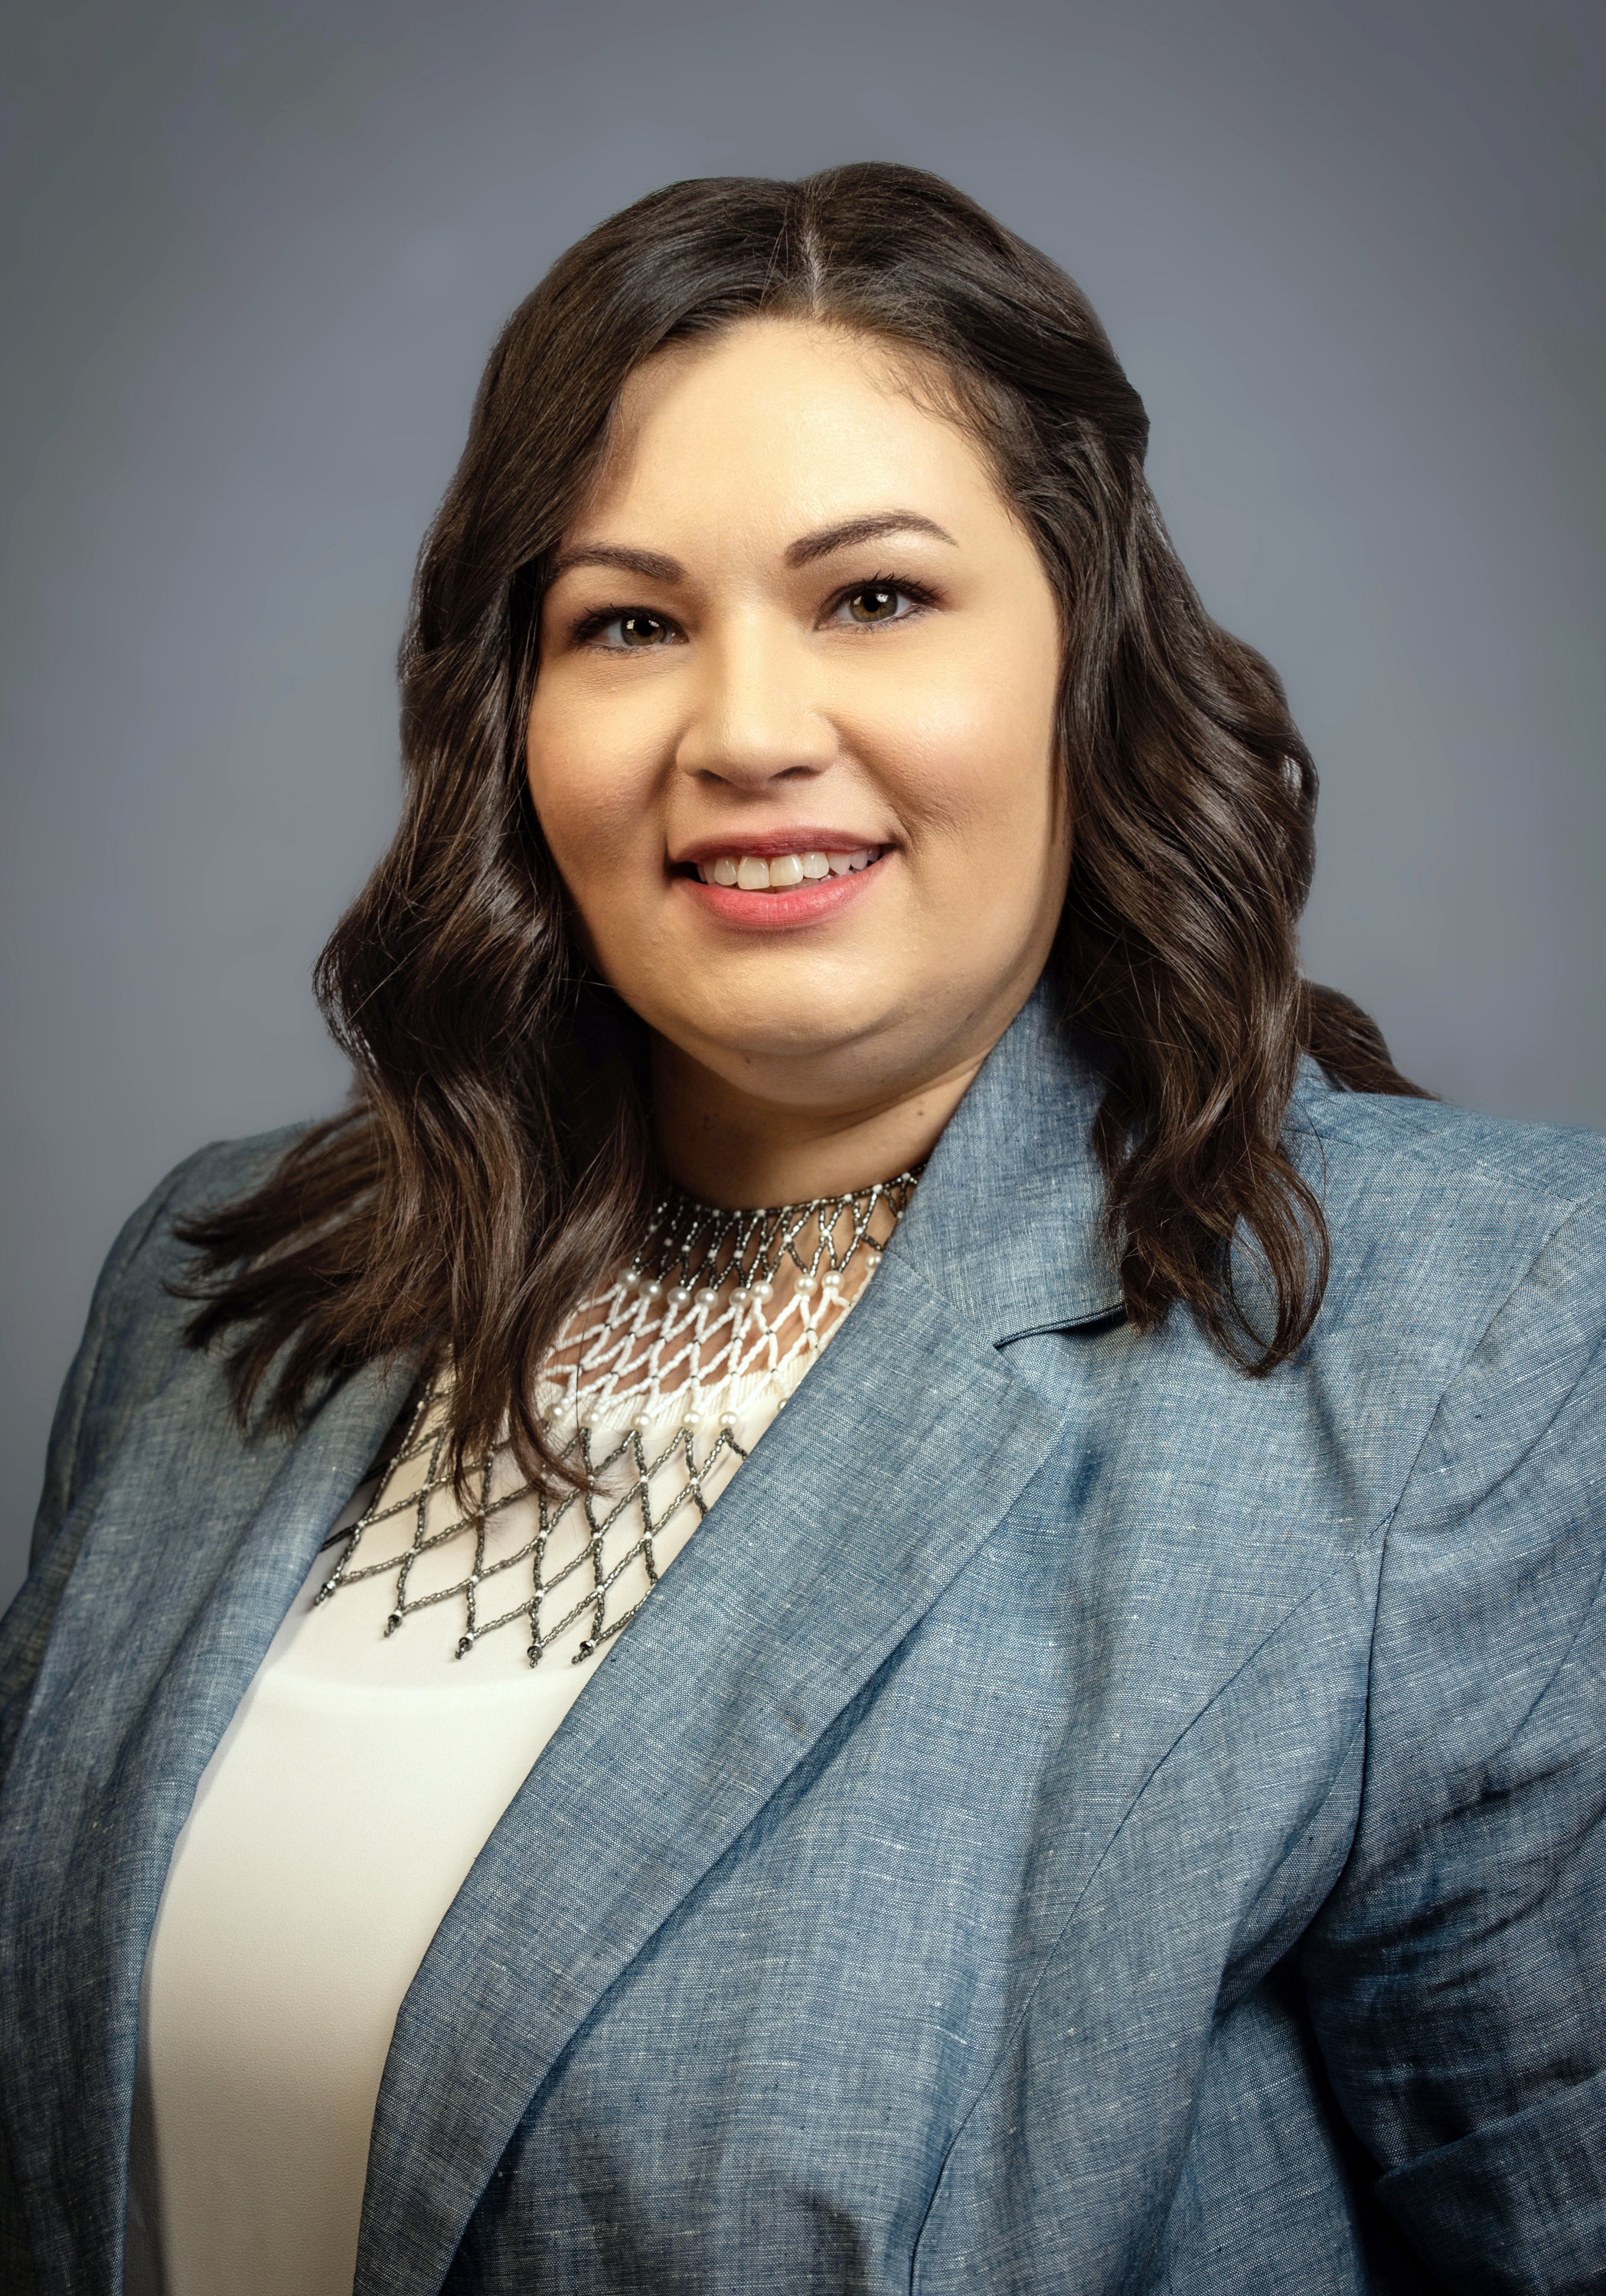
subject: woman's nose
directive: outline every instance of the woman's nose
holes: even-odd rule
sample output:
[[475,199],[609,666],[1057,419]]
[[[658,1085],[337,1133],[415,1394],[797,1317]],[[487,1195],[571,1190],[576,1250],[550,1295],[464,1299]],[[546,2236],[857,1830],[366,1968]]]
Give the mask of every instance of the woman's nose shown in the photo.
[[675,760],[683,773],[741,786],[756,787],[790,775],[811,776],[824,770],[837,754],[838,736],[811,671],[808,647],[795,635],[754,617],[704,643],[695,709],[682,733]]

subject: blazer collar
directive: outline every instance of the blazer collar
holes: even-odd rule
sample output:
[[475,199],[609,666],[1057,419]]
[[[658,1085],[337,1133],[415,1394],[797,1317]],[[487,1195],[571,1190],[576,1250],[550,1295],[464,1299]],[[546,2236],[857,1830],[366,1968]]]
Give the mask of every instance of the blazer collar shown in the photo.
[[1100,1226],[1105,1185],[1091,1144],[1091,1127],[1107,1084],[1059,1019],[1061,998],[1052,975],[1045,974],[1019,1015],[989,1056],[937,1144],[915,1197],[887,1250],[909,1263],[994,1346],[1033,1332],[1064,1328],[1119,1314],[1122,1286]]

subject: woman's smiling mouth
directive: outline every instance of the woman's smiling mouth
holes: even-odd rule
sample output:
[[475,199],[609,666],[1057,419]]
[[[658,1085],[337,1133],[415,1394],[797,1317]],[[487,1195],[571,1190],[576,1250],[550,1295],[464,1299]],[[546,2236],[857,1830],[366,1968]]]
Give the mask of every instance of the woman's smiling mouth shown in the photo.
[[882,878],[882,865],[895,849],[886,843],[849,845],[843,837],[816,831],[797,836],[770,832],[745,844],[735,840],[724,852],[710,840],[671,865],[672,879],[705,914],[729,926],[758,931],[809,927],[852,906]]
[[880,857],[885,847],[863,847],[850,850],[828,850],[814,848],[767,857],[740,851],[695,864],[701,882],[747,891],[788,890],[804,883],[861,873]]

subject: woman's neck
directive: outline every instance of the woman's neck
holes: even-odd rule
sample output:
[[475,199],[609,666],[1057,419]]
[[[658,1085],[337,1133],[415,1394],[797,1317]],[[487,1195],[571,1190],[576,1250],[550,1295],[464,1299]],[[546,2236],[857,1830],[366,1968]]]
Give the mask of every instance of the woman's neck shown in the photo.
[[721,1206],[770,1206],[846,1193],[895,1176],[925,1160],[986,1055],[970,1053],[946,1070],[900,1091],[828,1105],[760,1096],[729,1082],[660,1040],[654,1040],[654,1119],[660,1157],[668,1174],[696,1198]]

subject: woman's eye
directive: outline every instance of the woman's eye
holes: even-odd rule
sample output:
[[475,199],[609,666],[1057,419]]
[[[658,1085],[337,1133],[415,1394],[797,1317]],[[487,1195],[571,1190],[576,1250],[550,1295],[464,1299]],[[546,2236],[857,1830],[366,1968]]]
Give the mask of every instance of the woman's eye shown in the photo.
[[903,611],[912,602],[909,594],[891,585],[873,584],[856,590],[842,601],[842,609],[853,622],[863,626],[888,622],[904,618]]
[[665,642],[670,634],[668,625],[658,617],[643,611],[633,611],[615,616],[607,627],[619,633],[614,643],[627,648],[637,649],[656,645]]
[[614,611],[586,618],[575,634],[581,643],[614,650],[640,650],[659,646],[670,641],[675,633],[666,620],[643,610]]

